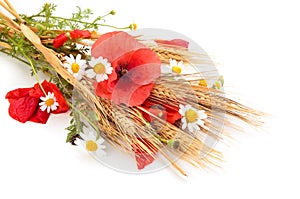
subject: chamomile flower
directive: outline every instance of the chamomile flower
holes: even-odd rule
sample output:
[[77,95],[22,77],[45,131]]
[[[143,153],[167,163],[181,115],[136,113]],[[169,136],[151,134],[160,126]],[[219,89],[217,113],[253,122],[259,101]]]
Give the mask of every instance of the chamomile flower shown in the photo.
[[68,56],[63,57],[65,58],[67,62],[64,65],[67,69],[75,78],[79,80],[81,79],[83,74],[84,74],[85,68],[87,67],[86,65],[86,61],[82,59],[81,58],[81,54],[78,54],[75,59],[74,56],[71,54]]
[[183,66],[183,61],[181,61],[177,62],[177,61],[171,58],[169,60],[170,66],[172,70],[172,73],[179,74],[183,73],[182,72]]
[[90,63],[89,61],[89,65],[93,68],[86,71],[86,75],[90,78],[92,78],[96,77],[96,81],[99,82],[103,81],[108,79],[108,75],[112,73],[113,69],[107,59],[104,58],[100,56],[101,57],[96,58],[92,57]]
[[182,121],[182,129],[185,130],[187,126],[190,132],[194,132],[195,131],[200,130],[199,126],[205,128],[203,119],[206,119],[207,117],[204,110],[198,110],[194,108],[190,105],[189,104],[185,106],[181,104],[180,105],[179,113],[182,115],[181,123]]
[[93,132],[89,132],[86,134],[80,133],[81,138],[84,140],[84,146],[87,151],[94,154],[98,157],[101,157],[107,154],[104,149],[107,147],[104,144],[103,146],[104,139],[102,138],[96,139],[96,137],[94,133]]
[[56,110],[59,105],[55,98],[54,93],[48,92],[48,93],[45,97],[41,97],[39,98],[43,101],[39,103],[40,107],[41,110],[43,111],[47,110],[47,113],[51,113],[49,112],[52,111]]

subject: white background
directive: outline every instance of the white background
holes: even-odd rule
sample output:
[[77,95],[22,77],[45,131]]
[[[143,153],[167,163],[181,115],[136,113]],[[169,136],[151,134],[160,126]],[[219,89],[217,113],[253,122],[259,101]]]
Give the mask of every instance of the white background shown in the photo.
[[[179,32],[193,39],[207,51],[218,65],[224,76],[228,92],[247,104],[271,114],[263,131],[248,129],[245,134],[234,135],[236,141],[223,149],[227,161],[221,164],[222,169],[214,171],[206,171],[185,167],[190,174],[188,178],[177,177],[171,168],[145,175],[131,175],[117,172],[102,165],[90,157],[79,147],[73,147],[65,143],[66,132],[64,128],[68,126],[69,119],[67,114],[51,116],[46,125],[30,123],[22,124],[10,118],[7,112],[9,104],[4,98],[6,93],[15,88],[32,86],[36,80],[30,76],[28,67],[2,54],[0,56],[0,141],[0,198],[106,198],[110,197],[121,198],[272,198],[299,198],[300,163],[299,162],[300,143],[299,116],[299,72],[300,35],[299,22],[300,16],[298,0],[253,0],[249,1],[237,0],[201,0],[195,1],[153,0],[149,1],[117,0],[77,1],[72,0],[56,1],[52,2],[58,5],[57,15],[68,16],[77,5],[83,8],[92,8],[99,16],[113,9],[117,11],[117,15],[109,18],[107,22],[121,26],[136,22],[140,28],[164,28]],[[37,13],[44,1],[11,1],[19,12],[29,14]]]

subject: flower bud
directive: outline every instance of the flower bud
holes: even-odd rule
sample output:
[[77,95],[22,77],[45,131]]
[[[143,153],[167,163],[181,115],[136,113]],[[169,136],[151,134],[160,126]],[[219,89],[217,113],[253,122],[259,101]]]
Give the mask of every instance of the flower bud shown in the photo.
[[62,46],[66,41],[68,41],[69,38],[68,37],[66,33],[63,33],[59,35],[54,39],[53,44],[54,48],[58,48]]

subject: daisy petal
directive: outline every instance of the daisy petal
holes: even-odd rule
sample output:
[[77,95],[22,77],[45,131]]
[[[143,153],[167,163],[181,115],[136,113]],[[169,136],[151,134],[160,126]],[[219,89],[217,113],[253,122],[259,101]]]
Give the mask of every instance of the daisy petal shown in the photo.
[[182,124],[182,130],[185,130],[187,126],[187,122],[185,120]]
[[89,69],[86,71],[85,72],[87,76],[87,77],[92,78],[94,78],[96,75],[93,69]]
[[82,133],[79,134],[82,139],[86,141],[89,139],[88,136]]

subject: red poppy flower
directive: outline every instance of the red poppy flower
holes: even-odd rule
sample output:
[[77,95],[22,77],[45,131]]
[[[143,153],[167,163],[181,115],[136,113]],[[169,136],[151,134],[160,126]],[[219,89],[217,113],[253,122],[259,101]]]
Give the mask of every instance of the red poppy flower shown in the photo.
[[124,32],[114,32],[104,35],[104,38],[100,37],[98,41],[92,46],[92,56],[97,57],[101,56],[109,60],[114,71],[108,76],[108,80],[100,82],[95,85],[97,95],[104,98],[111,99],[114,103],[119,104],[123,103],[124,105],[135,106],[142,104],[149,96],[154,85],[154,81],[161,75],[160,68],[161,62],[158,56],[153,51],[141,44],[131,36]]
[[186,48],[188,48],[189,44],[189,42],[185,40],[179,39],[175,39],[171,40],[156,40],[154,41],[160,44],[162,44],[171,45],[178,46]]
[[[45,124],[51,114],[46,111],[41,111],[39,104],[41,102],[40,97],[44,97],[44,94],[40,88],[39,84],[35,84],[33,88],[21,88],[13,90],[7,93],[6,98],[10,101],[9,111],[9,115],[14,119],[23,123],[30,121]],[[53,93],[59,105],[55,111],[51,112],[55,114],[67,112],[69,108],[67,103],[63,95],[59,90],[55,84],[45,81],[42,84],[42,85],[46,93],[50,92]]]
[[[142,104],[142,107],[153,115],[160,118],[165,121],[169,122],[169,123],[173,124],[179,119],[182,117],[179,112],[179,107],[177,107],[165,104],[156,104],[147,100]],[[143,112],[143,116],[148,122],[152,122],[155,121],[155,118],[147,113]]]
[[91,37],[91,35],[90,31],[86,30],[79,30],[77,29],[70,32],[70,34],[71,38],[74,39],[83,38],[81,39],[86,39]]
[[[146,139],[139,138],[138,140],[140,141],[143,146],[143,147],[137,143],[133,144],[132,147],[133,151],[135,152],[135,156],[138,169],[140,170],[144,168],[146,166],[150,164],[154,161],[154,156],[158,149],[151,143]],[[147,147],[147,149],[144,148]],[[151,153],[148,152],[150,151]]]
[[54,48],[58,48],[62,46],[65,42],[67,42],[69,38],[66,33],[63,33],[59,35],[53,40],[53,44]]

